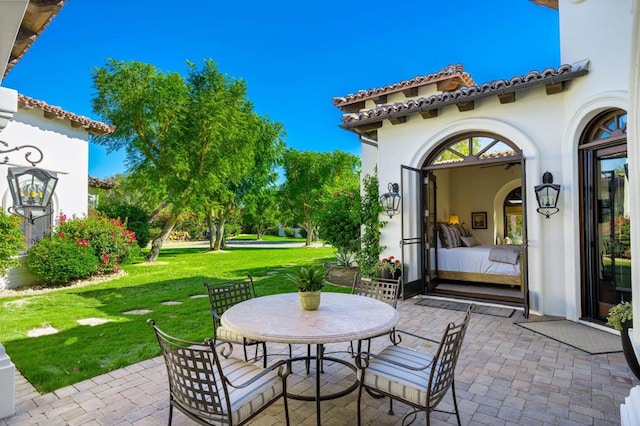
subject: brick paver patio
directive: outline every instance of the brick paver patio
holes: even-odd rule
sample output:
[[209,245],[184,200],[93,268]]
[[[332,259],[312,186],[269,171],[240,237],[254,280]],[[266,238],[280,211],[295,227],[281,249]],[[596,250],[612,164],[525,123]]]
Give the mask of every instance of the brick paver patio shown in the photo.
[[[622,353],[591,355],[514,325],[524,318],[517,310],[511,319],[474,313],[456,371],[456,386],[463,425],[620,425],[619,407],[634,385],[639,384],[628,370]],[[17,396],[16,415],[0,420],[0,425],[149,425],[166,424],[168,413],[168,397],[166,373],[162,358],[158,357],[40,396],[25,379],[18,375],[16,389]],[[415,305],[416,299],[398,303],[401,320],[400,328],[438,339],[447,322],[461,320],[462,312]],[[322,403],[322,419],[324,425],[354,425],[356,418],[356,391],[344,397]],[[387,415],[388,399],[378,400],[365,394],[364,423],[372,425],[400,425],[409,408],[399,403],[394,403],[395,415]],[[315,403],[289,400],[290,416],[292,425],[315,425]],[[354,377],[334,364],[325,366],[323,390],[338,389]],[[255,420],[254,425],[284,425],[283,403],[278,402]],[[297,392],[311,390],[313,378],[306,378],[301,366],[296,366],[289,382],[290,388]],[[434,425],[455,424],[455,416],[435,412],[431,418]],[[193,424],[177,411],[174,416],[174,425]],[[282,345],[270,345],[270,353],[286,353],[286,347]],[[386,339],[374,339],[372,349],[377,350],[387,344]],[[328,351],[344,351],[348,344],[328,345]],[[450,393],[441,404],[442,409],[452,408]],[[302,354],[307,347],[294,347],[297,354]],[[424,424],[424,416],[419,414],[416,424]],[[151,333],[150,328],[140,331]]]

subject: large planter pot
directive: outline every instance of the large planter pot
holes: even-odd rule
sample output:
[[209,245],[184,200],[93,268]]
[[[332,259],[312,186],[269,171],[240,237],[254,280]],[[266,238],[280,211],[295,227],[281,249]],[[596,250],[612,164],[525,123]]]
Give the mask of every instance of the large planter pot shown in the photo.
[[620,332],[623,351],[626,361],[630,369],[636,378],[640,380],[640,365],[637,358],[634,350],[633,345],[629,336],[629,329],[633,327],[633,321],[627,321],[622,324],[623,328]]
[[301,305],[304,310],[317,310],[320,304],[321,298],[321,291],[316,291],[312,292],[298,292]]

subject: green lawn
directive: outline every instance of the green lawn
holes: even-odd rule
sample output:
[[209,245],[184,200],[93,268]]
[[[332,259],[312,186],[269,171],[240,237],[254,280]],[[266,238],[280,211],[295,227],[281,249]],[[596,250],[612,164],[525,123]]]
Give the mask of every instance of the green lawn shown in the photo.
[[[0,299],[0,341],[18,369],[41,392],[47,392],[161,354],[152,330],[146,323],[147,318],[153,318],[161,328],[171,334],[190,340],[201,341],[213,334],[208,298],[191,298],[191,296],[206,294],[203,283],[245,277],[248,273],[254,277],[258,296],[295,291],[295,287],[284,278],[288,268],[300,265],[322,264],[333,259],[333,248],[291,248],[275,249],[253,248],[230,248],[221,253],[211,253],[203,249],[163,249],[156,264],[129,265],[124,267],[128,275],[120,279],[84,287],[64,289],[44,294]],[[55,334],[30,338],[27,334],[31,329],[50,326],[60,331]],[[78,325],[77,319],[102,318],[111,322],[95,326]],[[123,315],[124,311],[147,309],[154,311],[144,315]],[[329,285],[324,291],[351,291],[347,289]],[[168,301],[182,302],[178,305],[161,305]]]
[[[269,235],[264,235],[261,241],[268,242],[292,242],[303,243],[307,240],[304,238],[284,237]],[[230,241],[236,240],[247,241],[257,241],[257,234],[241,234],[227,239]]]

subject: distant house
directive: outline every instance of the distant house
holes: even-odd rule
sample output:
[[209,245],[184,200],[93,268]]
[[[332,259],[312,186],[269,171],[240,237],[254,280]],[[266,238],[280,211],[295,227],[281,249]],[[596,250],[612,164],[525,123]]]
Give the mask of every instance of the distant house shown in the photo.
[[[24,219],[22,227],[27,245],[32,245],[47,233],[58,214],[63,213],[69,216],[86,214],[88,210],[88,188],[87,184],[89,148],[89,135],[103,135],[113,131],[113,127],[18,93],[12,89],[0,86],[0,152],[5,151],[0,157],[0,207],[6,212],[13,202],[6,177],[10,167],[31,166],[24,156],[30,149],[12,150],[23,145],[32,145],[42,151],[43,159],[36,167],[57,172],[58,182],[50,204],[52,214],[36,219],[33,224]],[[16,0],[9,2],[0,2],[0,12],[3,27],[0,33],[0,75],[4,77],[25,53],[64,4],[64,1],[38,1]]]
[[106,190],[110,190],[116,186],[115,182],[105,179],[88,176],[88,205],[89,209],[96,209],[99,205],[101,196]]

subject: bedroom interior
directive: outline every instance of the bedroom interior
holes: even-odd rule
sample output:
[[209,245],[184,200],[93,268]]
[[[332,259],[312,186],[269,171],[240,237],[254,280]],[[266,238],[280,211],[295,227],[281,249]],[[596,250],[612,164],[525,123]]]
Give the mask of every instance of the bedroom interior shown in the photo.
[[435,195],[432,199],[433,206],[427,206],[427,210],[436,213],[429,218],[437,225],[426,227],[432,233],[427,240],[432,242],[428,250],[427,270],[434,283],[433,293],[450,296],[460,296],[504,302],[522,303],[523,282],[522,240],[523,206],[521,188],[521,165],[519,160],[485,164],[481,162],[476,165],[466,167],[454,165],[432,171],[431,177],[436,183],[434,187]]

